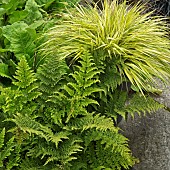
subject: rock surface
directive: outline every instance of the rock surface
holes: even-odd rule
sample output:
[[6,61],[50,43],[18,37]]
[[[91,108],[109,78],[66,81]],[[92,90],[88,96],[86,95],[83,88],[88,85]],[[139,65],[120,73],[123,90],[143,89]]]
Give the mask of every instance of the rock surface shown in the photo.
[[[170,170],[170,112],[166,110],[162,109],[162,110],[158,111],[155,113],[141,117],[140,118],[137,114],[134,119],[133,121],[133,119],[129,117],[127,121],[121,121],[119,125],[123,130],[123,134],[128,138],[129,138],[129,144],[133,154],[135,157],[139,158],[140,162],[140,163],[135,165],[132,170]],[[168,107],[170,107],[170,87],[166,87],[164,86],[160,83],[159,85],[163,91],[163,93],[158,97],[155,99],[158,101],[165,104]]]

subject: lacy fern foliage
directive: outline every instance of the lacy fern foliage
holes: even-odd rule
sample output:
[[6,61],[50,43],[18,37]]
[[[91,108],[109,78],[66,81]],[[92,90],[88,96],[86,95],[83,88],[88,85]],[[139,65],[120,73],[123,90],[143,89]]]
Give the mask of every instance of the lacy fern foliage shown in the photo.
[[33,112],[35,108],[35,106],[32,102],[32,104],[29,102],[37,98],[41,93],[35,90],[38,88],[38,87],[35,82],[36,82],[36,78],[34,74],[30,69],[25,58],[22,58],[18,64],[17,70],[16,72],[16,76],[13,77],[17,80],[15,81],[13,81],[14,87],[4,88],[1,89],[1,98],[3,102],[2,108],[3,112],[8,114],[11,116],[17,112],[21,112],[21,111],[25,112],[29,111],[29,110]]
[[138,93],[134,94],[132,98],[129,99],[128,103],[129,104],[125,106],[123,110],[125,111],[123,112],[127,112],[130,113],[134,118],[134,114],[137,113],[140,115],[142,112],[145,116],[146,113],[149,113],[157,111],[157,110],[165,108],[165,106],[154,100],[151,96],[147,96],[145,97],[140,94],[141,93]]
[[39,67],[38,71],[37,72],[37,77],[40,81],[40,87],[39,85],[40,92],[44,93],[40,97],[43,103],[47,102],[50,98],[54,93],[60,91],[61,88],[63,88],[65,79],[66,79],[66,75],[68,71],[68,68],[65,62],[66,61],[58,58],[59,57],[53,56],[47,56],[46,59],[45,63]]
[[20,156],[19,153],[20,149],[19,151],[19,147],[14,141],[14,137],[9,138],[9,140],[5,140],[6,134],[5,128],[3,129],[2,130],[0,134],[0,166],[1,168],[5,168],[9,170],[14,167],[19,165]]
[[97,86],[97,85],[99,81],[99,75],[102,71],[103,70],[98,70],[94,63],[93,64],[92,56],[88,53],[86,52],[82,55],[81,60],[80,62],[79,60],[80,66],[76,66],[74,73],[69,74],[73,77],[74,80],[72,82],[68,82],[64,87],[65,90],[68,94],[69,95],[70,111],[68,111],[68,116],[66,122],[68,122],[71,117],[75,117],[79,114],[86,114],[86,107],[91,104],[98,104],[98,102],[97,101],[93,99],[93,94],[99,92],[103,90]]

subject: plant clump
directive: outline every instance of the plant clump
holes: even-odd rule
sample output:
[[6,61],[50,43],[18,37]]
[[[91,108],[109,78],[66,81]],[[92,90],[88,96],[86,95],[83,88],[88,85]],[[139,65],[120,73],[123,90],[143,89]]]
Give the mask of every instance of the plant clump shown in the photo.
[[120,3],[116,0],[110,2],[105,0],[103,6],[103,10],[100,10],[97,6],[86,8],[82,6],[78,6],[75,10],[69,12],[64,21],[59,25],[57,25],[47,33],[48,41],[44,44],[46,53],[54,54],[58,48],[62,57],[68,58],[72,58],[73,60],[77,60],[84,50],[88,50],[93,56],[95,63],[99,66],[104,66],[106,69],[108,65],[115,68],[115,71],[119,73],[119,74],[123,81],[125,77],[132,85],[137,87],[141,92],[148,91],[149,87],[154,87],[155,83],[155,76],[165,82],[170,75],[170,70],[169,66],[170,60],[170,42],[168,36],[168,28],[164,18],[151,16],[152,12],[144,13],[145,9],[143,5],[126,6],[126,1]]

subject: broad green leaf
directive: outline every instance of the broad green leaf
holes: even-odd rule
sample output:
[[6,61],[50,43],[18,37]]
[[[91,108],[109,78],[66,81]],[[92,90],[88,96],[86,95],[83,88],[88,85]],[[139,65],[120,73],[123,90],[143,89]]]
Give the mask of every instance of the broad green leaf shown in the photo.
[[40,11],[39,12],[39,8],[36,2],[34,1],[36,0],[28,0],[25,7],[25,10],[28,11],[28,15],[26,19],[25,20],[26,23],[29,24],[33,23],[34,21],[42,19],[42,15]]
[[22,20],[27,17],[28,13],[28,11],[24,10],[22,11],[16,11],[12,13],[9,17],[9,23],[12,24],[15,22],[21,21]]
[[0,63],[0,76],[4,77],[11,78],[9,75],[8,65],[4,64],[5,63]]
[[18,59],[19,58],[24,55],[25,56],[28,58],[30,56],[31,58],[34,54],[34,50],[36,46],[35,47],[34,41],[36,37],[36,31],[33,29],[29,28],[27,24],[23,22],[17,22],[11,25],[8,25],[3,27],[2,32],[3,36],[7,38],[8,39],[10,43],[10,48],[9,46],[10,51],[14,52],[14,53]]
[[18,5],[21,1],[22,0],[5,0],[7,1],[4,0],[1,2],[0,3],[2,3],[2,8],[4,8],[7,12],[7,14],[11,14],[17,9]]

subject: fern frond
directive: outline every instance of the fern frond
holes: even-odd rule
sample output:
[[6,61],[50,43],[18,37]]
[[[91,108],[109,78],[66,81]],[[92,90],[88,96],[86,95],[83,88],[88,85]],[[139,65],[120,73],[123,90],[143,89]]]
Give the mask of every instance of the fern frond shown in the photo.
[[95,100],[93,99],[93,95],[94,93],[102,91],[102,89],[97,86],[97,84],[99,81],[99,74],[103,71],[96,67],[92,59],[91,53],[85,52],[84,53],[81,57],[81,61],[79,61],[80,65],[81,66],[76,66],[77,71],[76,69],[73,73],[70,74],[73,79],[75,79],[71,82],[67,83],[68,84],[64,86],[64,90],[66,91],[69,96],[68,98],[70,102],[70,108],[68,111],[68,115],[66,120],[66,124],[73,116],[74,118],[78,115],[86,115],[87,113],[86,109],[84,108],[91,104],[98,104],[97,100]]
[[41,96],[41,100],[42,102],[47,104],[47,101],[51,95],[52,96],[55,92],[59,92],[60,89],[63,88],[63,84],[65,80],[65,75],[66,75],[68,71],[68,67],[66,64],[65,60],[59,58],[55,56],[51,56],[47,57],[43,65],[39,67],[38,71],[37,72],[37,76],[40,81],[40,85],[39,88],[41,93],[42,91],[43,95]]
[[36,80],[35,76],[33,72],[30,68],[28,64],[26,59],[25,58],[21,58],[20,62],[18,63],[17,70],[15,74],[17,75],[13,77],[18,81],[16,82],[14,82],[12,83],[20,88],[24,88],[29,87],[32,83],[36,81]]
[[81,62],[80,60],[79,62],[81,66],[76,66],[77,69],[74,73],[70,74],[73,78],[74,78],[75,82],[71,82],[66,85],[65,84],[65,89],[68,93],[70,96],[77,95],[82,97],[83,98],[90,96],[93,93],[98,92],[103,90],[95,86],[99,80],[99,74],[102,73],[102,70],[99,70],[95,65],[92,58],[91,54],[85,51],[81,58]]
[[42,138],[45,138],[48,142],[48,135],[52,135],[53,134],[51,130],[47,127],[42,125],[38,122],[33,119],[29,116],[25,115],[21,115],[19,112],[17,115],[15,115],[13,119],[11,118],[6,120],[6,121],[10,121],[15,123],[24,133],[35,134]]
[[15,144],[14,143],[14,137],[12,137],[12,139],[11,137],[7,143],[6,143],[5,147],[2,148],[4,149],[0,149],[0,167],[3,167],[4,166],[3,163],[4,160],[11,155],[11,153],[14,149]]
[[89,130],[95,128],[96,130],[105,131],[110,130],[114,132],[118,132],[118,128],[115,127],[113,122],[111,118],[106,118],[105,116],[101,116],[100,114],[95,115],[91,113],[86,116],[82,118],[77,118],[69,122],[65,128],[65,129],[70,130],[79,130],[84,131]]
[[165,107],[163,104],[161,104],[153,99],[152,97],[148,96],[145,97],[140,94],[141,93],[137,93],[133,95],[133,96],[128,102],[127,106],[125,106],[124,111],[130,113],[133,118],[135,113],[135,112],[139,114],[139,116],[142,112],[144,114],[154,112]]
[[[127,138],[126,138],[122,135],[118,133],[113,133],[113,132],[108,130],[104,132],[92,130],[86,133],[85,141],[85,145],[87,149],[88,147],[92,141],[96,141],[98,146],[101,148],[98,152],[97,150],[98,153],[96,161],[99,164],[96,166],[105,166],[105,164],[107,168],[110,168],[120,170],[122,166],[123,167],[127,169],[128,167],[133,165],[137,160],[132,156],[129,148],[128,147]],[[102,157],[101,159],[103,151],[107,156],[107,158],[109,163],[107,164],[106,158],[105,161]],[[100,162],[102,159],[103,159],[103,161],[104,162]],[[91,161],[94,163],[95,163],[95,161]],[[101,156],[100,158],[100,154],[101,152]]]
[[24,115],[24,116],[18,113],[15,117],[14,119],[7,119],[7,121],[11,121],[15,123],[24,133],[34,134],[41,138],[43,138],[48,142],[52,141],[55,145],[57,149],[60,141],[62,143],[63,139],[68,140],[71,133],[68,131],[60,131],[57,133],[53,134],[52,130],[46,126],[44,126],[35,120],[30,117],[31,116]]
[[58,147],[59,142],[60,142],[64,141],[61,139],[69,139],[69,136],[72,134],[70,132],[66,131],[61,131],[57,133],[50,137],[50,140],[54,143],[55,143],[57,149]]
[[66,114],[64,107],[63,110],[58,111],[58,109],[56,112],[56,109],[52,110],[51,111],[51,116],[52,120],[55,124],[59,126],[63,126],[63,121]]
[[60,170],[59,166],[55,165],[48,165],[46,166],[42,165],[42,160],[40,160],[40,161],[34,158],[31,158],[26,156],[23,160],[22,158],[22,161],[20,165],[20,170],[48,170],[46,169],[53,170]]
[[60,147],[61,149],[60,153],[61,157],[60,160],[62,157],[62,162],[63,164],[67,164],[71,161],[77,159],[77,158],[78,153],[76,156],[76,152],[77,153],[81,152],[83,148],[83,147],[79,144],[83,142],[82,139],[77,136],[73,135],[70,138],[70,139],[63,143],[62,144]]
[[125,120],[126,112],[125,113],[124,108],[127,98],[127,92],[125,91],[120,90],[116,89],[113,93],[112,91],[112,95],[110,95],[106,102],[104,103],[106,103],[105,108],[104,107],[105,112],[104,114],[108,117],[112,117],[116,123],[118,115],[121,115]]
[[[86,152],[88,160],[91,160],[90,164],[89,169],[99,169],[117,170],[121,170],[122,168],[129,169],[129,166],[127,164],[128,161],[123,158],[120,153],[110,152],[110,150],[111,148],[106,149],[105,150],[103,145],[101,145],[100,141],[96,141],[95,143],[93,142]],[[93,146],[94,155],[90,152],[90,148],[91,150]],[[135,158],[133,161],[135,162]]]
[[15,167],[18,167],[20,163],[21,157],[21,153],[20,155],[21,149],[21,145],[19,144],[20,145],[16,144],[14,149],[13,154],[10,155],[9,160],[6,166],[7,170],[9,170]]
[[21,110],[23,108],[22,101],[19,99],[23,97],[23,96],[22,92],[17,89],[16,90],[12,90],[9,86],[9,88],[3,88],[1,92],[1,98],[3,99],[3,103],[2,103],[1,107],[4,113],[9,113],[9,115],[11,115],[17,111],[15,110]]
[[32,102],[31,104],[31,101],[35,100],[39,95],[40,97],[41,93],[37,91],[38,86],[36,84],[36,78],[34,74],[30,68],[29,67],[25,58],[21,58],[20,62],[19,62],[17,67],[16,76],[14,76],[16,80],[12,82],[14,83],[13,84],[17,86],[18,88],[15,87],[11,88],[12,87],[6,88],[1,88],[1,101],[3,101],[1,106],[4,113],[9,113],[7,114],[11,116],[17,112],[23,112],[21,113],[27,112],[31,114],[36,110],[36,104]]
[[77,153],[82,151],[82,146],[79,144],[83,141],[81,139],[73,135],[69,138],[69,140],[64,141],[66,142],[59,143],[59,147],[58,148],[54,147],[55,146],[50,143],[38,142],[38,146],[37,144],[34,148],[30,149],[27,155],[33,157],[37,158],[41,156],[41,159],[44,159],[45,157],[45,161],[44,166],[48,165],[48,164],[53,162],[58,166],[65,167],[70,166],[69,162],[70,162],[73,160],[77,159],[76,155]]
[[101,83],[102,88],[106,89],[107,93],[108,91],[112,91],[116,90],[117,87],[123,83],[123,81],[127,80],[124,78],[126,77],[121,76],[116,66],[110,62],[109,64],[108,62],[104,72],[100,77]]

